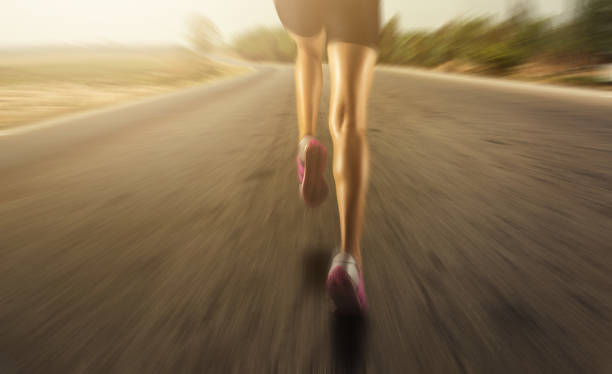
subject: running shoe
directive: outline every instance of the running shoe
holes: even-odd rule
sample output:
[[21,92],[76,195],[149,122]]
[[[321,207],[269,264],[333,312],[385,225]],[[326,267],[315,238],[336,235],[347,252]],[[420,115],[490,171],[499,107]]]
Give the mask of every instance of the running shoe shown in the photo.
[[353,256],[347,253],[340,253],[333,258],[330,270],[327,277],[326,285],[327,293],[334,307],[335,312],[340,314],[359,315],[366,312],[366,302],[363,278],[357,262]]
[[307,206],[312,207],[316,207],[324,201],[328,193],[328,186],[325,180],[324,175],[327,158],[327,152],[324,146],[315,137],[304,137],[299,145],[297,160],[297,165],[300,193]]

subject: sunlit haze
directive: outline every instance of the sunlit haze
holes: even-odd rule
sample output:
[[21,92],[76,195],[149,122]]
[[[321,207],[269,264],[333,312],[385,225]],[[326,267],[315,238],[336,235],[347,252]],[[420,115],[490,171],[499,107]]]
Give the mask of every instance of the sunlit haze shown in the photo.
[[[176,43],[184,40],[186,20],[190,14],[199,13],[211,18],[228,37],[244,29],[258,25],[279,25],[272,0],[225,0],[221,1],[171,0],[58,0],[54,1],[38,0],[0,0],[0,46],[78,43],[137,43],[160,44]],[[503,14],[513,1],[507,0],[431,0],[426,2],[399,0],[388,0],[383,2],[383,16],[386,20],[394,14],[400,13],[403,27],[430,28],[440,26],[453,17],[480,14]],[[568,1],[554,0],[538,0],[533,2],[536,11],[542,14],[559,14]]]

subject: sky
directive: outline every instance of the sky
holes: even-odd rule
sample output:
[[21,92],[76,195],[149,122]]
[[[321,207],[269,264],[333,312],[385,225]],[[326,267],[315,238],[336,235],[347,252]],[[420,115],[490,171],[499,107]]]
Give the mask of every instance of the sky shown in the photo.
[[[201,14],[210,18],[228,38],[246,29],[259,25],[280,26],[272,0],[80,0],[0,0],[0,46],[106,43],[139,44],[176,44],[184,41],[186,20],[193,14]],[[399,13],[403,28],[436,28],[454,17],[487,14],[502,15],[513,0],[382,0],[382,19],[386,20]],[[531,0],[538,14],[549,15],[560,14],[571,0]]]

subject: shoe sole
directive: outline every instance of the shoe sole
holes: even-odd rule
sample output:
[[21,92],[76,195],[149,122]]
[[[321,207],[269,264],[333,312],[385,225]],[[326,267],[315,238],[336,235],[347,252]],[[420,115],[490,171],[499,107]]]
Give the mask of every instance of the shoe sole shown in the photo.
[[328,192],[328,187],[324,178],[324,174],[327,158],[327,154],[325,150],[321,145],[313,144],[306,148],[304,164],[304,176],[301,188],[301,194],[306,204],[311,207],[317,206],[323,202],[327,196]]
[[347,272],[341,267],[336,267],[328,277],[326,283],[327,293],[334,307],[334,311],[339,314],[348,315],[358,315],[363,313],[359,300],[358,294]]

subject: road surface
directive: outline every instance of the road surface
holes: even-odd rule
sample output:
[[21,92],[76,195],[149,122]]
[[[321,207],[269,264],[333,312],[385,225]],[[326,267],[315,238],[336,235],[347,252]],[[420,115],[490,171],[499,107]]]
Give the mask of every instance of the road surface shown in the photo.
[[[365,320],[335,319],[328,310],[323,288],[328,262],[339,240],[338,219],[333,195],[319,210],[305,210],[299,198],[294,160],[297,135],[291,68],[263,68],[250,75],[153,100],[0,137],[0,373],[325,373],[330,372],[419,373],[612,373],[612,100],[607,96],[410,72],[380,70],[375,77],[369,118],[372,173],[363,246],[369,315]],[[326,124],[328,96],[324,95],[319,130],[323,142],[332,146]]]

